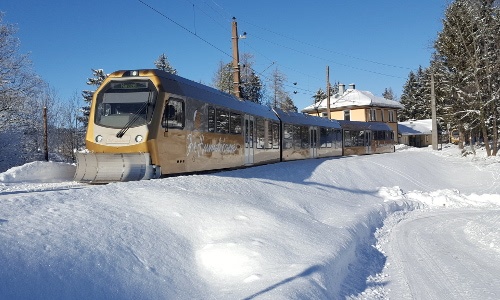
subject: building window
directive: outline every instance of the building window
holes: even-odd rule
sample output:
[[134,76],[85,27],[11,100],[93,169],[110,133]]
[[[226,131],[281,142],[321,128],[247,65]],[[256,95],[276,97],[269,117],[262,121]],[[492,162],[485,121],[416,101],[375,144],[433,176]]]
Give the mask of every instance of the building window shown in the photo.
[[372,121],[376,121],[376,109],[372,109],[374,108],[370,109],[370,116],[369,120]]
[[389,113],[389,122],[395,122],[394,111],[390,110]]
[[384,114],[384,110],[383,109],[379,110],[381,111],[381,121],[384,122],[385,122]]
[[350,110],[344,110],[344,120],[350,121]]

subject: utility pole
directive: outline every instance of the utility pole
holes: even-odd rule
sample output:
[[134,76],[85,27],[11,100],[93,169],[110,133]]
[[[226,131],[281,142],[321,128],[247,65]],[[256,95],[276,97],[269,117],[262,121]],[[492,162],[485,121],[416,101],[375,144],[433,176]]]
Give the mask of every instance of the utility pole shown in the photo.
[[434,75],[435,74],[431,73],[431,102],[432,122],[432,146],[433,150],[438,150],[438,132],[437,122],[436,101],[435,93],[434,80]]
[[48,134],[47,115],[47,107],[43,107],[43,117],[44,135],[44,155],[45,161],[49,161],[48,152]]
[[233,57],[232,63],[233,71],[233,92],[236,97],[240,99],[241,99],[240,84],[240,73],[239,58],[238,41],[237,24],[236,19],[237,18],[233,17],[232,26],[232,35]]
[[329,72],[329,66],[327,66],[326,69],[326,80],[327,100],[327,104],[326,102],[327,108],[327,115],[328,119],[331,119],[330,101],[330,89]]

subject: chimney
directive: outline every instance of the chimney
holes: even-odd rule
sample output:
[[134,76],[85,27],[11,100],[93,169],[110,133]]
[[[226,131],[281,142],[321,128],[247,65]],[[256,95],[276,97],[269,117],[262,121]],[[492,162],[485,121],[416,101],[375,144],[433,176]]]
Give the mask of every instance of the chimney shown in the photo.
[[350,85],[349,83],[349,88],[354,90],[355,89],[355,85],[356,84],[352,83]]
[[345,91],[345,85],[343,84],[339,84],[338,87],[339,92],[338,92],[341,97],[344,93]]

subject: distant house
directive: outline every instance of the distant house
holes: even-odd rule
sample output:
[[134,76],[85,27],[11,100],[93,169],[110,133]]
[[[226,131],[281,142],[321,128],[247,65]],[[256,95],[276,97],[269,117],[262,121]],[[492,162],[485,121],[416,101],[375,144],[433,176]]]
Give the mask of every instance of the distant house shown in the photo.
[[416,147],[426,147],[432,144],[432,119],[426,119],[424,120],[412,120],[404,122],[400,122],[398,125],[398,143]]
[[[399,102],[375,96],[370,91],[363,91],[355,89],[355,85],[351,84],[347,90],[344,84],[339,84],[339,92],[330,97],[330,110],[332,119],[341,120],[361,121],[366,122],[385,122],[393,129],[395,140],[397,140],[398,132],[397,113],[399,109],[403,109],[403,107]],[[301,110],[304,113],[324,117],[328,117],[327,108],[327,100],[326,98],[321,101],[311,105]]]

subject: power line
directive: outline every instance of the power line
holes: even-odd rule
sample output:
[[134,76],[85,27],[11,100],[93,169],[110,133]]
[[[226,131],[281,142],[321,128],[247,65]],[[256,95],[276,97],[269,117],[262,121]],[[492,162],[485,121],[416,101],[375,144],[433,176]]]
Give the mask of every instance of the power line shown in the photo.
[[[408,70],[412,70],[412,68],[385,63],[372,60],[355,56],[340,52],[336,51],[320,46],[294,38],[259,25],[257,25],[251,22],[247,21],[243,18],[244,19],[238,19],[242,22],[269,32],[276,35],[283,37],[302,44],[315,48],[332,53],[354,59],[384,66]],[[224,8],[218,4],[213,0],[210,1],[213,3],[223,11],[224,11],[228,17],[230,14],[226,12]]]
[[164,14],[158,10],[141,0],[137,0],[141,3],[155,12],[166,19],[170,21],[179,27],[196,37],[201,40],[215,49],[228,56],[228,57],[232,57],[231,55],[226,52],[222,50],[205,39],[198,35],[194,32],[188,29],[174,20]]
[[291,47],[280,44],[273,41],[267,40],[263,38],[256,36],[257,38],[269,43],[276,45],[280,47],[294,51],[298,53],[329,62],[338,65],[362,71],[371,73],[388,77],[399,78],[403,78],[399,76],[382,73],[381,72],[371,71],[366,69],[354,67],[346,64],[335,62],[328,59],[323,58],[300,50],[295,49]]

